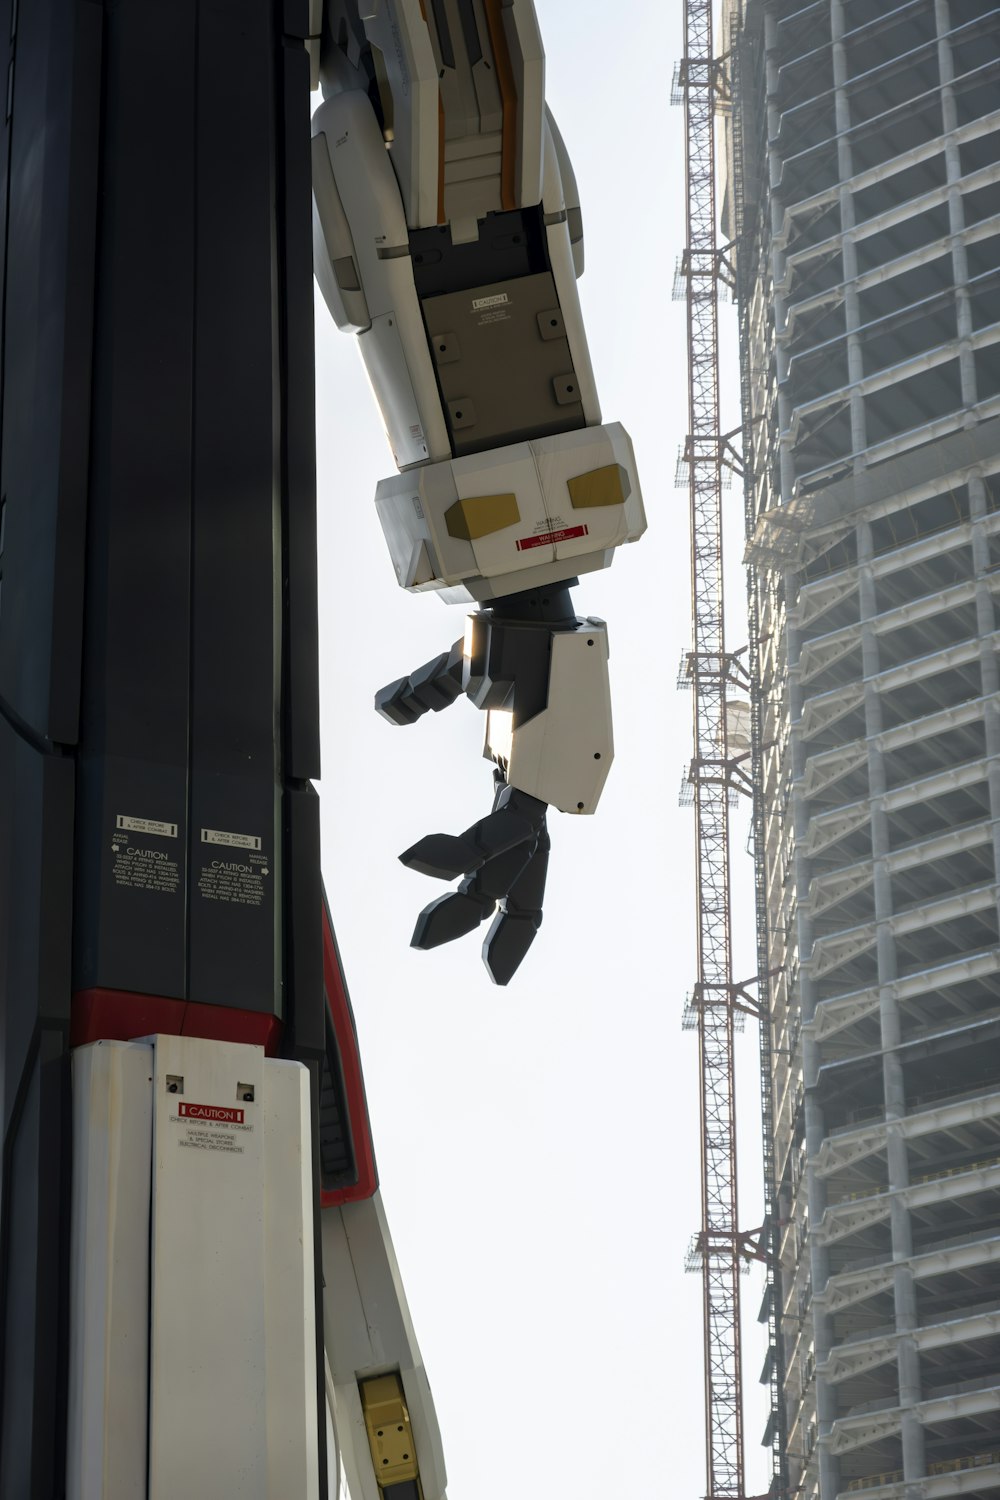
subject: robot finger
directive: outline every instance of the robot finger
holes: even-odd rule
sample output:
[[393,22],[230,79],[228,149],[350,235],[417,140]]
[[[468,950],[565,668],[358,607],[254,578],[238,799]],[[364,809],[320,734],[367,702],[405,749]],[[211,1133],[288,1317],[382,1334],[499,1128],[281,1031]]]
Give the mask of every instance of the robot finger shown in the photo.
[[526,955],[542,922],[542,908],[550,846],[547,829],[544,823],[527,862],[513,883],[492,924],[483,946],[483,960],[493,982],[499,985],[507,985]]
[[502,908],[494,919],[483,946],[483,961],[492,981],[499,986],[507,985],[527,953],[541,924],[542,917],[540,912],[533,916],[525,914],[513,914]]
[[417,919],[410,946],[426,951],[461,937],[474,930],[492,913],[496,903],[487,904],[461,892],[453,892],[438,898],[423,909]]
[[533,839],[530,845],[522,843],[487,860],[476,873],[466,878],[457,891],[433,901],[419,914],[410,946],[426,950],[467,934],[493,914],[499,901],[505,897],[527,868],[533,856],[535,843]]
[[505,903],[507,909],[511,914],[532,916],[537,915],[540,923],[551,844],[547,828],[544,822],[530,858],[519,875],[511,885]]
[[470,827],[461,835],[434,834],[426,836],[398,857],[408,867],[435,878],[450,880],[462,875],[471,875],[491,860],[521,845],[533,843],[537,836],[537,823],[514,803],[509,801]]

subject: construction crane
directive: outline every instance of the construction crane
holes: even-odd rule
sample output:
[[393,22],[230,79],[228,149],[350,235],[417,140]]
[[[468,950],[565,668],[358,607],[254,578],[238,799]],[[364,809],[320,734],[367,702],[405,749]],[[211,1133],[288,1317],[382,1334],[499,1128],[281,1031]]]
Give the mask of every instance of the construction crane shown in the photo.
[[749,790],[749,780],[729,744],[728,701],[732,688],[746,685],[745,667],[724,645],[722,498],[724,466],[731,452],[720,422],[718,325],[719,290],[728,269],[716,236],[715,115],[723,77],[713,46],[712,0],[685,0],[685,51],[679,75],[685,114],[686,245],[681,266],[687,301],[689,425],[685,451],[690,499],[692,587],[692,645],[685,672],[692,688],[694,740],[689,780],[693,789],[696,849],[697,977],[692,999],[699,1041],[702,1220],[693,1250],[701,1271],[703,1293],[706,1437],[706,1496],[711,1500],[742,1500],[745,1494],[740,1322],[740,1272],[750,1241],[738,1229],[734,1057],[735,1019],[740,1009],[756,1009],[746,987],[733,979],[729,840],[730,799],[737,789]]

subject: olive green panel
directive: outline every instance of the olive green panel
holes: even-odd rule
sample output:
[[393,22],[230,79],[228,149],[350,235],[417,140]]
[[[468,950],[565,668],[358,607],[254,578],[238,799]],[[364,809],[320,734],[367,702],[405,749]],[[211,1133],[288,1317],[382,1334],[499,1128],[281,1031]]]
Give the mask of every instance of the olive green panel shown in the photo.
[[419,1480],[419,1471],[413,1434],[400,1374],[394,1373],[361,1381],[359,1387],[374,1471],[380,1492],[402,1482]]
[[516,497],[512,492],[457,500],[444,514],[449,536],[469,542],[498,531],[517,523],[521,519]]
[[626,502],[631,491],[629,475],[621,464],[609,464],[567,480],[572,505],[575,509],[622,505]]

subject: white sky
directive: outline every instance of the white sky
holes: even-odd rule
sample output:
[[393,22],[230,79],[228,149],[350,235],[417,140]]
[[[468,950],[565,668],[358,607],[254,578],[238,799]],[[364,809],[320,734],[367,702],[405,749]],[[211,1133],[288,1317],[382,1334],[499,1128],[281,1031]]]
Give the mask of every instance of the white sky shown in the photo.
[[[605,419],[623,421],[633,437],[650,525],[648,536],[574,591],[578,610],[609,620],[617,757],[596,818],[550,817],[552,853],[543,929],[510,987],[493,988],[481,964],[477,936],[425,955],[407,947],[417,911],[447,888],[402,868],[396,855],[428,831],[460,832],[491,806],[491,767],[481,759],[483,718],[464,700],[406,730],[390,727],[372,711],[373,691],[445,649],[463,632],[464,611],[398,590],[373,507],[374,485],[393,465],[353,339],[337,334],[317,297],[324,871],[358,1025],[384,1200],[441,1423],[453,1500],[704,1494],[700,1277],[683,1274],[684,1251],[699,1222],[696,1039],[680,1030],[681,1007],[694,979],[693,820],[676,795],[691,752],[690,697],[675,690],[676,665],[690,638],[687,498],[674,488],[674,463],[687,426],[684,304],[670,301],[675,261],[683,246],[683,111],[668,106],[672,67],[682,51],[681,0],[625,0],[599,9],[571,0],[536,0],[548,57],[548,96],[575,164],[585,217],[587,268],[580,288]],[[758,1445],[766,1417],[756,1316],[762,1279],[745,1278],[748,1494],[767,1488],[767,1457]],[[750,1025],[742,1044],[744,1226],[760,1222],[756,1033]],[[751,871],[741,828],[733,849],[741,975],[753,973]],[[742,582],[734,544],[731,646],[743,645]],[[735,360],[730,354],[724,428],[738,424]],[[735,538],[740,534],[742,499],[735,489],[728,501]],[[736,314],[721,311],[732,349]]]

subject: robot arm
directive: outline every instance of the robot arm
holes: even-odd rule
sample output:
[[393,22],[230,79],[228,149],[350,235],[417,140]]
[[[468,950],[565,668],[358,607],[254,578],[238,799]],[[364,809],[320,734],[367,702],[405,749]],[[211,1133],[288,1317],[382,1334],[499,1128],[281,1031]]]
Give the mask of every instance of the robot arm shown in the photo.
[[576,285],[583,263],[582,221],[575,181],[563,141],[544,104],[544,59],[532,0],[327,0],[320,60],[325,99],[313,121],[314,259],[320,287],[338,327],[356,332],[400,473],[378,484],[375,503],[400,585],[411,591],[437,590],[446,602],[475,603],[463,645],[381,691],[375,705],[392,723],[410,723],[425,710],[443,708],[462,691],[487,712],[486,754],[497,766],[498,790],[493,811],[458,839],[432,835],[401,856],[412,867],[462,885],[420,914],[413,945],[428,948],[471,929],[501,906],[484,951],[493,978],[506,984],[538,928],[548,846],[545,805],[576,813],[594,812],[613,754],[605,624],[574,616],[568,590],[581,574],[607,566],[616,547],[641,535],[645,521],[631,444],[619,424],[602,425]]

